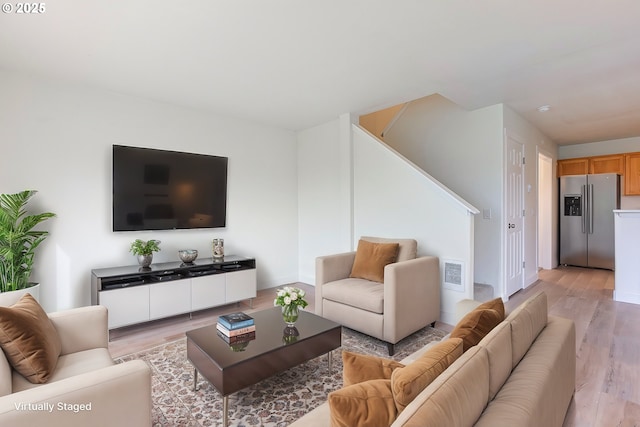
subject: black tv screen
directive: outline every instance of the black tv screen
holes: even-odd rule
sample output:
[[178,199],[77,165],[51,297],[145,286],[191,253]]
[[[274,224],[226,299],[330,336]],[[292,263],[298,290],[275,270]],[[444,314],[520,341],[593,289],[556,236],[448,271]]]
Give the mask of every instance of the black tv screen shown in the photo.
[[228,159],[223,157],[153,149],[113,145],[113,231],[157,230],[226,227],[227,171]]

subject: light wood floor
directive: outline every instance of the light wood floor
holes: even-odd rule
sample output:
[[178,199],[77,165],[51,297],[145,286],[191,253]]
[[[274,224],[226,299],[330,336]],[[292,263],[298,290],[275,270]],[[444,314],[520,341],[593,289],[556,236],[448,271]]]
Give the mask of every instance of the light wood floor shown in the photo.
[[[543,290],[547,293],[550,314],[571,318],[576,322],[577,344],[577,377],[576,392],[565,420],[564,427],[579,427],[640,426],[640,305],[614,302],[612,298],[614,286],[614,273],[610,271],[569,267],[563,267],[553,270],[542,270],[539,274],[540,280],[528,288],[516,294],[505,304],[508,312],[537,291]],[[186,315],[112,331],[109,348],[113,357],[142,350],[180,338],[188,330],[215,323],[218,315],[239,310],[248,312],[272,306],[275,295],[275,289],[260,290],[251,307],[244,302],[195,313],[191,319]],[[307,291],[307,298],[310,304],[307,310],[314,311],[314,287],[303,284],[295,284]],[[439,323],[436,328],[450,331],[453,326]]]

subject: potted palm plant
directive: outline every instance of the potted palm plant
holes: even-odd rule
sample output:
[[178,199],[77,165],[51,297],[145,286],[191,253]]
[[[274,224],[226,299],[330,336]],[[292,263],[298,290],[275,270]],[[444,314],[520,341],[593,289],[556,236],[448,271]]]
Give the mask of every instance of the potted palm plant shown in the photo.
[[138,262],[143,268],[147,268],[152,263],[153,257],[153,252],[160,251],[159,244],[162,242],[158,240],[152,240],[144,241],[140,239],[136,239],[130,246],[130,252],[137,256]]
[[[38,192],[34,190],[27,190],[14,194],[0,194],[0,292],[20,291],[31,288],[37,284],[30,282],[30,278],[34,262],[35,251],[48,235],[48,231],[33,230],[37,225],[46,220],[56,215],[50,212],[28,215],[26,209],[26,204]],[[34,297],[38,298],[37,291]]]

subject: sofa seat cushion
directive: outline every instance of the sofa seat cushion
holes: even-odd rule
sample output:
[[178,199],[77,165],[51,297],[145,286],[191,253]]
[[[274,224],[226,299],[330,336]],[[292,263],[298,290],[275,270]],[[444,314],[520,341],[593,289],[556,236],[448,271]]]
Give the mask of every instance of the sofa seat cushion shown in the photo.
[[342,351],[343,369],[343,386],[346,387],[353,384],[375,379],[391,379],[392,372],[396,369],[404,367],[405,365],[394,360],[370,355],[355,353],[344,350]]
[[[107,349],[105,348],[98,348],[60,356],[55,369],[49,379],[50,383],[74,376],[94,371],[101,368],[113,365],[114,363]],[[38,384],[32,384],[16,371],[12,372],[12,388],[14,393],[38,386]]]
[[384,284],[363,279],[349,278],[328,283],[323,286],[323,298],[328,300],[358,308],[378,314],[383,314],[384,296]]
[[391,380],[379,379],[355,384],[330,393],[328,399],[330,410],[332,427],[377,427],[390,426],[395,420],[397,413],[391,389]]
[[443,372],[457,359],[463,354],[463,343],[461,338],[451,338],[441,342],[432,347],[417,360],[407,366],[394,370],[391,375],[391,385],[394,398],[398,412],[403,411],[413,400],[416,396]]
[[61,343],[57,331],[44,310],[32,296],[28,293],[23,296],[11,307],[0,307],[0,346],[11,366],[29,381],[35,384],[41,384],[47,382],[55,368],[59,356],[61,352]]

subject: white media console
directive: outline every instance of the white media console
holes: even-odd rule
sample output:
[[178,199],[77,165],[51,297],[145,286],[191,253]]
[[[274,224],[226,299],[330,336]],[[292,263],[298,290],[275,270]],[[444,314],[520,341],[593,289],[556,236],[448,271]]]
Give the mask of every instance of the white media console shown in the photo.
[[257,292],[256,269],[255,259],[229,255],[220,260],[211,258],[199,259],[189,264],[174,262],[153,264],[148,268],[130,266],[96,269],[91,271],[92,304],[106,306],[108,310],[108,328],[112,329],[223,305],[255,297]]

